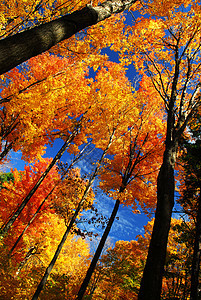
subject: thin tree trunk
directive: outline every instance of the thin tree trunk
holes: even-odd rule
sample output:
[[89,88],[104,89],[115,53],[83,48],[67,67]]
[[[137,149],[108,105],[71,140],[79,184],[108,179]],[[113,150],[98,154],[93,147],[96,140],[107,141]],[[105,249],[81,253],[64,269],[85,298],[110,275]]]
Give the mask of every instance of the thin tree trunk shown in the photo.
[[185,281],[183,293],[182,298],[182,300],[186,300],[187,298],[188,292],[187,288],[188,282],[188,273],[186,268],[185,270]]
[[155,220],[150,244],[146,263],[141,283],[140,290],[138,297],[139,300],[159,300],[161,292],[162,284],[162,279],[164,271],[165,260],[166,256],[166,251],[171,220],[172,211],[174,204],[174,193],[175,189],[174,176],[174,165],[177,147],[173,147],[165,151],[164,156],[163,163],[160,170],[158,177],[157,186],[157,206],[155,216]]
[[5,157],[9,152],[12,148],[13,144],[13,142],[11,142],[7,147],[6,145],[4,149],[0,154],[0,161],[4,159]]
[[201,248],[201,186],[200,188],[200,193],[198,205],[198,209],[196,221],[196,231],[194,244],[194,248],[192,265],[191,284],[191,288],[190,299],[192,300],[196,300],[200,299],[199,296],[199,274],[200,268]]
[[111,228],[117,214],[120,202],[119,200],[116,200],[116,202],[113,210],[108,223],[101,239],[99,243],[98,247],[92,260],[89,268],[86,275],[84,280],[81,286],[77,296],[77,299],[80,300],[83,298],[85,292],[91,278],[93,272],[95,268],[100,256]]
[[20,241],[23,236],[35,219],[40,211],[43,205],[54,190],[56,186],[55,186],[45,198],[41,203],[38,208],[36,212],[35,212],[33,216],[30,220],[26,226],[23,230],[21,234],[18,237],[15,243],[11,249],[9,253],[9,257],[10,257]]
[[112,142],[115,130],[114,128],[114,130],[110,137],[108,144],[101,157],[89,181],[84,192],[84,194],[80,202],[79,203],[77,208],[65,232],[59,245],[58,246],[53,258],[46,270],[46,271],[37,288],[32,299],[33,300],[37,300],[52,270],[61,251],[68,235],[73,226],[78,215],[82,207],[91,187],[97,175],[104,158]]
[[43,173],[38,181],[29,193],[24,199],[21,204],[16,211],[15,211],[6,224],[3,225],[0,231],[0,236],[3,237],[7,234],[8,231],[20,214],[29,201],[40,185],[48,174],[52,168],[58,161],[61,157],[67,148],[74,138],[78,133],[78,128],[76,128],[66,141],[52,161],[49,165],[45,172]]
[[60,243],[58,246],[53,258],[50,263],[46,270],[46,271],[36,290],[32,299],[33,300],[34,300],[38,299],[39,295],[43,288],[53,268],[60,253],[62,249],[68,235],[71,229],[78,214],[80,209],[80,206],[78,206],[72,219],[64,234]]
[[78,11],[73,12],[73,13],[57,19],[48,23],[44,24],[6,38],[0,41],[0,75],[6,72],[32,57],[36,56],[48,50],[56,44],[70,37],[81,30],[108,18],[115,13],[119,13],[129,8],[138,0],[108,0],[96,7],[92,7],[92,5],[88,5],[84,8]]
[[[10,257],[12,253],[18,244],[22,237],[25,233],[29,227],[33,222],[37,216],[41,209],[43,205],[49,197],[53,192],[55,189],[60,183],[60,182],[56,184],[45,198],[41,203],[37,210],[34,214],[33,216],[28,223],[18,238],[13,246],[10,251],[9,256]],[[75,158],[69,166],[68,168],[63,175],[61,179],[62,180],[63,180],[69,171],[80,158],[83,154],[83,153],[87,146],[85,146]]]

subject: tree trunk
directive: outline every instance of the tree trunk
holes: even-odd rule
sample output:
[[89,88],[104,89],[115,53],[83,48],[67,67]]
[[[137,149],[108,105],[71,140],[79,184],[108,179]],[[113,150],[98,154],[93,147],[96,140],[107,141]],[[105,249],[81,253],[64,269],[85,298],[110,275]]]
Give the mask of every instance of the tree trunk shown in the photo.
[[[178,146],[178,141],[184,129],[176,130],[175,125],[175,105],[177,97],[177,86],[179,75],[180,60],[178,58],[178,47],[175,48],[175,70],[172,85],[171,96],[168,102],[167,117],[167,128],[165,145],[165,149],[163,157],[163,162],[160,169],[157,180],[157,204],[154,224],[146,263],[141,283],[138,299],[141,300],[160,300],[166,255],[169,231],[171,221],[172,211],[174,204],[174,195],[175,189],[174,170]],[[179,119],[176,124],[180,127],[181,120]]]
[[[112,226],[119,208],[120,203],[119,199],[118,201],[117,199],[113,210],[106,228],[100,241],[98,247],[92,260],[84,280],[81,286],[77,296],[77,300],[81,300],[83,297],[88,285],[95,268],[98,260],[100,256]],[[132,142],[130,145],[130,149],[129,160],[125,171],[123,176],[122,177],[122,182],[118,193],[122,193],[125,189],[128,184],[129,180],[131,176],[134,172],[135,167],[138,162],[138,159],[140,155],[141,151],[141,150],[137,151],[136,148],[136,140],[132,146]],[[144,140],[143,144],[146,143],[147,138],[149,134],[147,134]],[[136,150],[137,152],[135,157],[135,154]]]
[[41,280],[36,290],[32,299],[33,300],[37,300],[39,296],[39,295],[43,288],[46,283],[47,280],[53,268],[60,253],[63,247],[69,233],[72,227],[80,209],[80,206],[76,211],[62,238],[61,242],[60,242],[54,255],[53,258],[50,263],[46,270],[44,275]]
[[101,157],[85,189],[83,196],[78,205],[78,206],[75,211],[65,232],[59,245],[58,246],[53,258],[46,270],[46,271],[38,286],[36,291],[33,296],[32,300],[37,300],[52,270],[61,251],[63,247],[69,233],[72,228],[79,213],[82,207],[91,187],[97,175],[104,158],[112,142],[115,130],[114,128],[114,130],[110,137],[108,144]]
[[166,149],[164,153],[163,163],[160,169],[158,177],[157,186],[157,205],[153,230],[147,258],[146,265],[144,271],[139,294],[138,299],[141,300],[159,300],[161,292],[162,284],[162,280],[164,269],[166,255],[166,251],[171,220],[172,211],[174,204],[174,193],[175,189],[174,176],[174,166],[177,148],[173,143],[169,148],[166,144]]
[[90,182],[87,186],[86,188],[82,199],[78,205],[78,206],[65,232],[60,243],[59,244],[55,253],[52,260],[51,261],[45,272],[45,273],[40,282],[36,290],[32,299],[33,300],[37,300],[50,274],[62,249],[70,231],[72,228],[80,210],[86,198],[92,184],[92,182]]
[[93,272],[96,266],[98,260],[100,256],[111,228],[117,214],[120,202],[119,200],[116,200],[116,202],[113,210],[106,228],[100,241],[98,247],[92,260],[89,268],[86,275],[84,280],[82,284],[78,293],[77,298],[78,300],[82,300],[83,297],[90,280]]
[[[11,249],[9,254],[9,258],[12,254],[12,253],[15,249],[22,237],[25,233],[29,227],[33,222],[37,216],[41,209],[43,205],[49,197],[53,192],[58,185],[58,182],[52,189],[49,193],[41,203],[31,219],[30,220],[22,232],[19,236],[15,243]],[[69,166],[63,175],[61,179],[62,180],[64,179],[68,172],[73,166],[76,162],[82,155],[86,147],[84,147],[80,152],[74,159],[73,161]]]
[[77,134],[78,133],[78,129],[76,128],[66,141],[52,161],[44,173],[43,173],[38,181],[29,193],[24,199],[21,204],[18,208],[13,214],[10,218],[7,223],[2,226],[0,232],[0,237],[4,237],[7,233],[10,228],[18,217],[31,198],[38,188],[48,174],[52,168],[58,161],[61,157],[69,145]]
[[200,267],[201,247],[201,186],[200,188],[200,194],[199,199],[197,216],[196,221],[196,231],[194,244],[194,248],[192,265],[191,284],[191,294],[190,299],[192,300],[196,300],[200,299],[199,296],[199,275]]
[[26,226],[23,230],[21,234],[18,237],[15,243],[11,249],[9,253],[9,257],[10,257],[17,246],[21,239],[28,229],[29,227],[33,222],[39,213],[43,205],[51,194],[52,194],[56,186],[55,186],[45,198],[41,203],[31,219],[30,220]]
[[13,143],[12,141],[9,145],[4,147],[4,149],[0,154],[0,161],[3,160],[12,148],[13,147]]
[[56,44],[70,37],[81,30],[97,23],[109,17],[115,13],[119,13],[127,9],[138,0],[108,0],[96,7],[92,7],[92,5],[88,5],[84,8],[80,10],[50,22],[33,28],[6,38],[0,41],[0,75],[6,72],[32,57],[36,56],[48,50]]

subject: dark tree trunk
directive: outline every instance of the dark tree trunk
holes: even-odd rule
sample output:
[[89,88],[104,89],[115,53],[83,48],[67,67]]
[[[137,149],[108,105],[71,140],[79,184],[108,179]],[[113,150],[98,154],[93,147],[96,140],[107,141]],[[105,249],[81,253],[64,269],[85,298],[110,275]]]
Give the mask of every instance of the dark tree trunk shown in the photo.
[[4,39],[0,41],[0,75],[6,72],[32,57],[36,56],[48,50],[56,44],[70,37],[81,30],[97,23],[109,17],[115,13],[119,13],[127,9],[138,0],[108,0],[96,7],[89,5],[80,10],[50,22],[33,28]]
[[194,248],[192,265],[191,284],[191,294],[190,299],[192,300],[196,300],[200,299],[199,296],[199,275],[200,267],[201,247],[201,186],[200,188],[200,194],[199,199],[197,216],[196,221],[196,231],[194,244]]
[[[179,74],[180,61],[178,58],[179,53],[177,45],[175,51],[175,70],[172,85],[171,96],[168,102],[167,115],[167,128],[165,145],[165,149],[163,157],[163,161],[157,180],[157,204],[154,224],[146,263],[141,283],[138,299],[141,300],[160,300],[166,255],[169,231],[171,221],[172,211],[174,204],[174,195],[175,189],[174,170],[178,146],[178,141],[184,129],[177,130],[175,126],[175,105],[177,97],[177,85]],[[178,120],[176,124],[180,127],[181,120]]]
[[[41,210],[42,207],[46,201],[53,192],[58,185],[59,184],[56,184],[45,198],[41,203],[31,219],[30,220],[22,232],[19,236],[15,243],[11,249],[9,254],[9,258],[12,254],[12,253],[15,249],[22,237],[28,229],[29,227],[33,222]],[[61,180],[64,179],[68,172],[73,166],[79,158],[80,158],[84,151],[85,147],[84,147],[73,161],[65,171],[61,179]]]
[[111,229],[113,223],[117,214],[120,202],[119,200],[116,200],[116,202],[113,210],[108,223],[101,239],[99,243],[98,247],[92,260],[89,268],[86,275],[84,280],[81,286],[76,299],[81,300],[83,297],[90,280],[95,268],[100,256],[104,246],[107,238]]
[[174,204],[174,193],[175,189],[174,176],[174,166],[177,147],[173,145],[166,148],[164,155],[163,162],[158,176],[157,187],[157,205],[153,230],[147,258],[146,265],[144,271],[139,294],[138,299],[141,300],[159,300],[161,292],[162,284],[162,279],[164,271],[165,260],[166,256],[166,251],[171,220],[172,211]]
[[36,246],[32,246],[34,247],[31,247],[29,251],[27,253],[23,261],[21,262],[15,275],[15,278],[18,276],[22,269],[25,265],[31,256],[34,255],[37,249]]
[[33,296],[32,300],[37,300],[52,270],[61,251],[63,247],[69,233],[73,225],[81,207],[78,207],[72,219],[65,232],[59,245],[58,246],[56,251],[53,257],[53,258],[50,263],[46,270],[44,275],[41,280]]
[[10,143],[10,144],[4,147],[4,149],[0,154],[0,161],[3,160],[12,148],[13,144],[13,142]]
[[56,251],[49,265],[46,270],[44,275],[41,280],[36,290],[32,299],[33,300],[37,300],[53,268],[59,255],[70,232],[74,224],[80,210],[86,198],[90,188],[92,184],[92,182],[90,182],[86,188],[84,195],[77,208],[65,232],[59,245],[58,246]]
[[[84,280],[81,286],[76,299],[80,300],[82,299],[86,290],[97,263],[102,251],[114,221],[121,201],[118,200],[117,199],[113,210],[108,223],[101,239],[99,243],[98,247],[92,260],[91,263]],[[135,167],[139,162],[139,157],[141,153],[141,150],[136,150],[136,141],[137,136],[136,135],[135,142],[130,144],[130,149],[129,160],[125,171],[123,176],[122,177],[122,182],[119,191],[119,193],[123,193],[125,189],[129,182],[129,180],[134,173]],[[144,140],[143,144],[145,144],[148,136],[148,134],[147,134]]]

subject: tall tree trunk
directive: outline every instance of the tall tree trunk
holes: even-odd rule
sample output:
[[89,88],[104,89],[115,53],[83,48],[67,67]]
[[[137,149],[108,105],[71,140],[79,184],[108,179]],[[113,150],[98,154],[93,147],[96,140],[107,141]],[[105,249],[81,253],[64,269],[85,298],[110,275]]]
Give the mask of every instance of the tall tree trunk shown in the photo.
[[82,284],[78,293],[77,298],[78,300],[82,300],[83,297],[88,285],[95,268],[102,251],[111,228],[117,214],[120,202],[119,200],[116,200],[116,202],[113,210],[108,223],[101,239],[99,243],[98,247],[92,260],[89,268],[86,275],[84,280]]
[[[120,204],[120,201],[117,199],[113,210],[108,223],[101,239],[99,243],[98,247],[92,260],[91,263],[84,280],[81,286],[76,299],[80,300],[82,299],[86,290],[97,263],[102,251],[114,221]],[[130,147],[129,160],[123,175],[122,177],[122,181],[121,185],[119,189],[119,193],[123,193],[125,189],[129,182],[130,177],[134,174],[135,167],[139,162],[139,157],[141,153],[141,149],[137,150],[136,149],[136,143],[138,135],[136,135],[134,143],[131,142]],[[143,144],[143,145],[147,142],[148,133],[144,139]]]
[[114,128],[112,135],[111,133],[111,135],[107,146],[103,152],[103,153],[91,177],[90,178],[88,183],[85,189],[83,196],[76,209],[65,232],[59,245],[58,246],[56,251],[49,265],[46,270],[44,275],[41,280],[36,290],[32,299],[33,300],[37,300],[52,270],[61,251],[63,247],[68,235],[70,232],[81,209],[95,179],[97,175],[104,158],[112,142],[115,130]]
[[163,163],[160,169],[157,182],[157,206],[155,216],[155,220],[150,244],[146,264],[144,271],[139,294],[138,297],[139,300],[159,300],[161,292],[162,284],[162,279],[164,271],[165,260],[166,256],[166,251],[171,220],[172,211],[174,204],[174,193],[175,189],[174,176],[174,166],[177,149],[176,145],[172,144],[170,147],[166,147],[164,154]]
[[[165,149],[163,157],[163,162],[161,166],[157,180],[157,204],[154,224],[148,254],[138,297],[139,300],[160,300],[166,255],[169,231],[171,221],[172,211],[174,204],[174,195],[175,189],[174,170],[178,146],[178,141],[184,129],[177,130],[175,126],[175,105],[177,97],[177,86],[179,74],[180,62],[178,58],[179,55],[178,44],[175,49],[175,69],[172,84],[171,96],[168,102],[167,113],[167,129],[166,134]],[[180,129],[181,121],[181,117],[177,122],[177,125]]]
[[199,274],[200,268],[201,248],[201,185],[200,187],[200,193],[198,205],[198,209],[196,221],[196,231],[194,244],[194,248],[192,265],[191,284],[191,292],[190,299],[192,300],[196,300],[200,299],[199,296]]
[[0,75],[6,72],[32,57],[48,50],[53,46],[63,40],[67,39],[84,28],[88,27],[108,18],[115,13],[119,13],[129,8],[138,0],[108,0],[96,7],[92,7],[92,5],[88,5],[84,8],[78,11],[73,12],[73,13],[57,19],[48,23],[44,24],[6,38],[0,41]]
[[56,186],[55,186],[45,198],[41,203],[31,219],[29,221],[25,228],[24,228],[22,232],[18,237],[15,243],[11,249],[9,253],[9,257],[10,257],[17,246],[21,239],[28,229],[29,227],[33,222],[39,213],[43,205],[51,194],[52,194]]
[[[15,243],[11,249],[9,254],[9,258],[11,256],[16,247],[23,236],[35,219],[40,211],[43,205],[49,197],[53,192],[55,189],[60,183],[60,182],[56,184],[45,198],[41,203],[31,219],[30,219],[28,223],[22,232],[19,236]],[[87,146],[83,148],[78,155],[77,155],[64,173],[61,179],[62,180],[63,180],[69,171],[73,166],[79,159],[82,155]]]
[[52,168],[58,161],[61,157],[67,148],[74,138],[78,133],[78,128],[76,128],[66,141],[52,161],[49,165],[45,172],[43,173],[38,181],[29,193],[24,199],[21,204],[18,208],[13,214],[7,222],[7,223],[2,226],[0,232],[0,237],[4,237],[7,233],[10,228],[18,217],[29,201],[40,185],[48,174]]

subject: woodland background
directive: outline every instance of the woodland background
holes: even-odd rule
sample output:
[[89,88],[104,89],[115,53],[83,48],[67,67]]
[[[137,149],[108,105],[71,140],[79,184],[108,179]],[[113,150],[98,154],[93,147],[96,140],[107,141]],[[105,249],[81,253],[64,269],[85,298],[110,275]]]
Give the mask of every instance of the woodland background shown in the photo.
[[[199,1],[180,0],[148,1],[119,0],[105,1],[25,0],[11,1],[1,1],[0,10],[0,133],[1,140],[0,169],[0,216],[1,254],[0,263],[1,299],[154,299],[200,299],[201,201],[200,195],[201,181],[201,127],[200,93],[201,7]],[[107,240],[114,221],[125,226],[131,215],[131,211],[147,220],[143,233],[131,240],[117,240],[114,245]],[[119,208],[126,213],[128,220],[123,221],[118,213]],[[12,169],[13,159],[21,157],[21,163]]]

